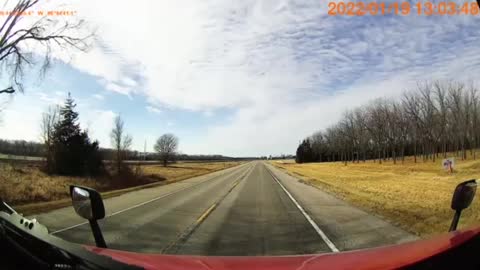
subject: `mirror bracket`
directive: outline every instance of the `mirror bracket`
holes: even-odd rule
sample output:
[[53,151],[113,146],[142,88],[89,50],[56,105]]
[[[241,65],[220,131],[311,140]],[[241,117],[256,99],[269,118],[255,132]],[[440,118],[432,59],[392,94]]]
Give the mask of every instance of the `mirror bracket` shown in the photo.
[[449,229],[449,232],[456,230],[460,217],[461,213],[461,210],[456,210],[453,218],[452,221],[451,225]]
[[89,220],[89,223],[92,230],[96,244],[97,247],[103,248],[107,248],[107,246],[100,228],[97,222],[97,220]]

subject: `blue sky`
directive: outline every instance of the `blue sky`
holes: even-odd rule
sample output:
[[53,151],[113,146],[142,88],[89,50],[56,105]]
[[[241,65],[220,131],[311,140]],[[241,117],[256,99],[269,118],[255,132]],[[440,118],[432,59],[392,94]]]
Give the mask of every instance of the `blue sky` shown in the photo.
[[59,52],[56,63],[42,81],[28,75],[26,92],[9,99],[2,96],[0,138],[38,140],[40,115],[49,105],[61,102],[69,91],[77,101],[82,125],[106,148],[110,145],[108,135],[114,115],[120,114],[125,120],[127,130],[134,137],[134,149],[142,150],[145,139],[150,150],[156,138],[166,132],[176,133],[180,140],[180,152],[194,154],[221,154],[235,156],[293,154],[300,139],[335,122],[344,110],[364,104],[377,97],[399,97],[404,90],[412,89],[418,80],[454,79],[477,83],[475,76],[480,70],[480,21],[477,16],[416,16],[414,11],[408,16],[377,16],[347,17],[327,15],[328,1],[187,1],[153,1],[145,0],[120,2],[112,0],[71,0],[65,6],[78,10],[78,16],[86,19],[98,34],[97,46],[85,54],[76,53],[68,57]]

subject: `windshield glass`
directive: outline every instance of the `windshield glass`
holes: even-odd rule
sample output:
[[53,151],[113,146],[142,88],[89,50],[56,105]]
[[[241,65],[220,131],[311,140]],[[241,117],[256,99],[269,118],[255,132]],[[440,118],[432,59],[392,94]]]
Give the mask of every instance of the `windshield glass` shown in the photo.
[[214,1],[14,0],[0,3],[0,197],[18,212],[45,225],[51,234],[70,242],[127,251],[172,254],[256,256],[332,253],[410,242],[477,225],[480,217],[475,181],[457,189],[455,202],[451,202],[458,183],[477,178],[480,166],[480,92],[477,78],[480,71],[479,7],[476,1],[285,1]]

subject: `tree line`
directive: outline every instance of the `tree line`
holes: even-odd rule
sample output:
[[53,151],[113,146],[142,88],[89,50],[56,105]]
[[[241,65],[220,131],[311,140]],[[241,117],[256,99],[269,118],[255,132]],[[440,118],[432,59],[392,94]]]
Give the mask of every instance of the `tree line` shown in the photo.
[[472,84],[456,81],[434,81],[417,83],[414,89],[404,92],[400,99],[379,98],[368,104],[344,112],[341,118],[337,123],[302,140],[297,147],[296,158],[296,163],[313,162],[324,162],[341,161],[345,163],[365,161],[370,159],[380,163],[388,159],[403,162],[406,156],[413,156],[414,163],[419,160],[435,162],[439,157],[446,158],[448,152],[453,152],[455,156],[463,160],[467,158],[467,152],[471,151],[471,155],[475,160],[476,156],[474,149],[478,147],[480,135],[480,101],[478,89]]
[[[46,158],[46,153],[45,144],[37,141],[17,140],[0,139],[0,154],[24,157],[31,157]],[[149,152],[145,153],[143,151],[131,150],[125,150],[125,159],[134,161],[141,160],[145,160],[149,161],[160,160],[160,156],[156,153]],[[230,159],[232,158],[214,155],[204,155],[206,156],[196,155],[178,154],[175,160],[198,160]],[[111,148],[104,148],[100,147],[99,150],[104,160],[114,160],[117,154],[115,149]]]
[[41,143],[23,140],[10,140],[0,139],[0,152],[1,154],[21,156],[39,157],[43,157],[45,153],[44,149],[44,145]]
[[[24,157],[33,157],[46,158],[46,153],[44,143],[33,141],[0,139],[0,154],[10,155]],[[224,161],[239,160],[256,159],[255,157],[247,158],[236,158],[227,156],[211,154],[213,155],[197,155],[178,153],[169,161]],[[158,153],[149,151],[147,152],[129,149],[124,151],[125,159],[129,161],[156,161],[161,160],[161,156]],[[111,148],[106,148],[100,147],[99,149],[104,161],[110,161],[114,160],[117,154],[115,149]],[[282,155],[284,156],[272,157],[270,159],[277,159],[294,158],[294,155]],[[262,157],[263,159],[267,159],[267,157]]]

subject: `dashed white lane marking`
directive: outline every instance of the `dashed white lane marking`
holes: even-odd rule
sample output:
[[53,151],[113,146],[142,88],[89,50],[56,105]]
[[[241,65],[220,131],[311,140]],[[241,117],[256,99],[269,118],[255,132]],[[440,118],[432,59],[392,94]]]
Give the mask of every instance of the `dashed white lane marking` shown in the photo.
[[340,252],[334,244],[319,227],[311,217],[307,214],[303,208],[290,193],[283,185],[274,175],[271,171],[267,169],[272,177],[279,185],[292,201],[304,216],[311,225],[326,244],[331,250],[333,252]]

